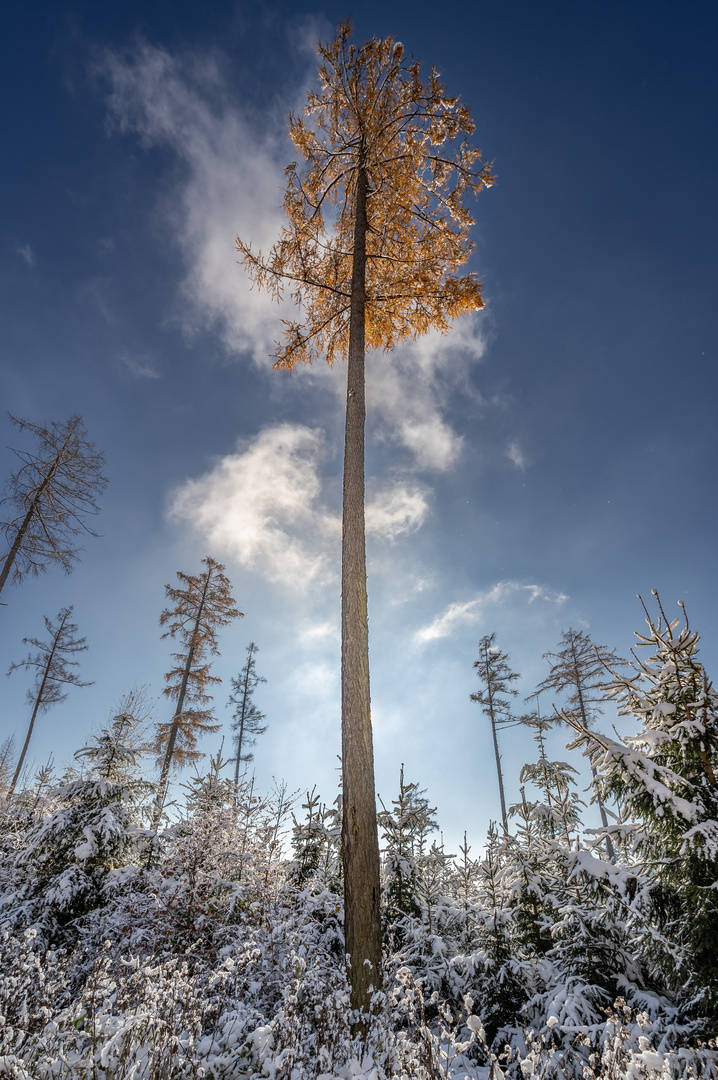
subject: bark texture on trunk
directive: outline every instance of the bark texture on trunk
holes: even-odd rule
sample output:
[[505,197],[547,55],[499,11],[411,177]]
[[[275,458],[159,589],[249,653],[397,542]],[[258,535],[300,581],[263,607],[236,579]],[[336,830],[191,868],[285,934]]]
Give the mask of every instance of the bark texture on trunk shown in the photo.
[[370,701],[364,505],[365,369],[365,280],[366,276],[367,176],[360,166],[357,184],[349,348],[343,492],[342,580],[342,738],[343,795],[342,849],[344,880],[346,949],[350,959],[351,1006],[364,1011],[369,1010],[369,987],[381,987],[381,944],[379,859]]

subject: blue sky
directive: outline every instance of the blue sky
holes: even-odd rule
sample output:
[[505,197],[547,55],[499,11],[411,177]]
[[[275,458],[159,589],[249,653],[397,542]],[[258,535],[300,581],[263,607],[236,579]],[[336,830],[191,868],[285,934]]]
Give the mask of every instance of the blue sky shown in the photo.
[[[489,730],[470,697],[479,637],[495,630],[528,695],[547,670],[541,657],[570,625],[625,653],[643,617],[636,595],[658,588],[669,611],[684,599],[710,671],[718,637],[715,561],[716,375],[715,326],[716,6],[708,3],[458,3],[444,14],[431,4],[365,3],[352,14],[357,38],[392,35],[412,54],[441,69],[448,87],[472,107],[478,141],[499,179],[477,202],[473,266],[485,280],[486,311],[456,325],[449,338],[426,339],[369,362],[368,485],[370,627],[377,786],[386,801],[395,793],[400,764],[430,793],[450,845],[464,832],[479,846],[498,805]],[[170,651],[157,622],[174,571],[197,572],[206,553],[224,562],[245,618],[222,634],[216,714],[225,721],[229,677],[240,669],[250,639],[267,684],[256,693],[270,726],[257,747],[257,779],[266,788],[274,777],[334,799],[339,745],[339,529],[344,370],[318,366],[290,377],[270,370],[282,310],[249,287],[233,248],[236,234],[267,246],[280,227],[283,167],[293,156],[285,134],[286,112],[300,108],[315,72],[315,39],[331,37],[346,8],[211,1],[207,3],[9,4],[3,17],[3,222],[0,240],[0,352],[4,408],[38,423],[81,413],[111,476],[98,527],[72,577],[54,571],[6,591],[0,615],[0,664],[24,656],[21,638],[40,634],[43,618],[70,603],[88,644],[81,675],[95,682],[40,718],[31,757],[67,759],[130,686],[146,683],[157,698]],[[2,732],[24,729],[27,679],[18,671],[2,684]],[[534,753],[524,733],[514,729],[503,746],[508,801],[517,797],[519,766]],[[0,418],[0,464],[4,477],[13,469],[14,430]],[[155,716],[166,720],[171,703],[159,701]]]

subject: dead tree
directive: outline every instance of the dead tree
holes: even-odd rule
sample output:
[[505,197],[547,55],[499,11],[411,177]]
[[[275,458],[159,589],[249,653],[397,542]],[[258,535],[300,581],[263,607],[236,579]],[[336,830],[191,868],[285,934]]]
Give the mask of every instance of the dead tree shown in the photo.
[[84,429],[81,416],[73,416],[63,424],[53,423],[47,427],[11,416],[12,422],[21,430],[34,434],[36,441],[35,451],[13,450],[23,464],[8,480],[2,504],[10,510],[10,516],[0,524],[8,545],[0,570],[0,593],[11,574],[13,582],[20,582],[27,574],[36,575],[56,561],[69,574],[82,549],[75,539],[82,534],[98,535],[86,522],[86,517],[100,512],[95,499],[108,482],[103,474],[104,456],[95,450]]

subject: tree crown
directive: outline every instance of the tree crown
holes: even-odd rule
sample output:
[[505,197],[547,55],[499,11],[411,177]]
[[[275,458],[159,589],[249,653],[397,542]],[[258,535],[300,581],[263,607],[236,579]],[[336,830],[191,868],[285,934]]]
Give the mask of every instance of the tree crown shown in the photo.
[[510,701],[504,695],[516,696],[519,692],[510,685],[520,678],[519,674],[512,671],[508,662],[509,658],[508,654],[499,650],[495,645],[496,633],[483,636],[479,644],[479,656],[473,665],[483,686],[480,690],[470,694],[471,699],[480,705],[485,713],[495,722],[506,724],[513,722],[510,710]]
[[435,68],[422,80],[418,61],[405,62],[402,45],[391,38],[371,40],[360,46],[350,44],[351,25],[343,22],[333,43],[318,43],[320,91],[310,90],[304,117],[290,115],[289,134],[301,160],[288,165],[284,208],[288,223],[266,258],[238,237],[236,245],[253,280],[279,297],[288,284],[304,318],[284,321],[285,343],[277,347],[275,366],[289,369],[321,353],[330,365],[348,345],[355,207],[360,175],[367,185],[366,293],[366,344],[371,348],[390,349],[433,328],[445,333],[453,317],[482,308],[481,284],[476,274],[457,274],[474,249],[468,233],[474,221],[465,201],[494,182],[489,165],[481,165],[481,151],[464,141],[475,131],[468,108],[447,94]]
[[44,620],[48,636],[47,641],[36,638],[23,638],[23,644],[30,645],[38,652],[31,652],[24,660],[10,664],[7,675],[20,668],[35,669],[34,689],[28,690],[27,698],[30,705],[37,703],[40,711],[45,711],[52,705],[65,700],[68,692],[62,687],[69,685],[84,687],[93,684],[81,680],[74,668],[79,667],[79,662],[70,657],[88,648],[85,637],[77,638],[78,626],[71,622],[72,606],[60,610],[56,624],[46,616]]
[[601,704],[604,700],[612,669],[624,665],[625,661],[615,652],[602,645],[596,645],[587,633],[570,628],[563,632],[557,651],[544,653],[543,658],[553,662],[548,675],[538,686],[532,697],[536,697],[548,689],[560,693],[570,691],[567,707],[578,715],[582,723],[587,724],[600,712]]
[[11,416],[10,420],[22,431],[27,431],[36,437],[35,451],[13,450],[23,464],[9,479],[2,503],[14,509],[14,515],[1,525],[11,548],[22,529],[22,543],[13,556],[13,579],[18,582],[27,574],[38,574],[51,560],[58,560],[68,573],[81,550],[72,539],[82,532],[98,535],[87,523],[86,516],[99,513],[96,498],[108,482],[103,473],[104,455],[96,451],[85,430],[81,416],[72,416],[65,424],[55,423],[45,426]]

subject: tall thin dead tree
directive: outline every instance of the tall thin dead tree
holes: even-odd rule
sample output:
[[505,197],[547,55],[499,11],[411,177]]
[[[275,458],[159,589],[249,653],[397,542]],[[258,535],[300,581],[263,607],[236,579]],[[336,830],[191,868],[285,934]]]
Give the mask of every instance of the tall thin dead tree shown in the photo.
[[74,539],[81,534],[98,535],[86,522],[86,517],[100,512],[95,499],[108,482],[102,473],[104,458],[88,439],[81,416],[73,416],[64,424],[39,425],[11,416],[12,422],[21,430],[34,434],[36,441],[35,451],[13,450],[23,464],[8,480],[2,504],[10,509],[10,516],[0,524],[8,545],[0,570],[0,593],[11,574],[13,581],[20,582],[27,574],[36,575],[56,561],[68,574],[82,549]]
[[216,731],[220,725],[213,721],[212,712],[207,706],[211,699],[206,687],[222,681],[210,674],[209,656],[218,655],[217,630],[235,618],[242,617],[231,594],[231,585],[224,573],[224,566],[208,556],[202,561],[207,570],[196,576],[177,571],[180,587],[165,586],[166,597],[172,605],[164,610],[160,617],[160,625],[170,627],[161,637],[178,638],[183,650],[171,656],[176,665],[164,676],[167,684],[162,693],[177,701],[172,721],[156,724],[155,750],[161,769],[155,806],[155,825],[159,821],[165,801],[170,767],[178,768],[197,760],[202,756],[196,747],[200,734]]
[[[534,696],[550,690],[560,694],[567,691],[569,695],[566,705],[568,711],[575,713],[584,728],[590,728],[602,710],[602,705],[606,698],[605,687],[611,679],[613,669],[626,663],[617,653],[601,645],[595,645],[587,633],[570,628],[563,632],[557,651],[544,653],[542,658],[552,661],[549,673],[536,689]],[[605,808],[601,799],[597,794],[596,798],[603,827],[607,828],[608,820]],[[610,837],[606,835],[606,849],[611,860],[616,856]],[[596,769],[592,762],[591,767],[594,783],[597,776]],[[557,719],[562,719],[560,712]]]
[[387,349],[434,329],[446,333],[453,318],[483,307],[478,276],[457,273],[474,249],[468,235],[474,219],[464,203],[494,181],[487,166],[480,164],[481,153],[465,141],[475,131],[468,108],[447,93],[434,68],[422,81],[419,62],[406,62],[401,43],[375,38],[360,46],[350,44],[351,28],[345,21],[333,43],[319,43],[319,90],[309,92],[305,116],[290,116],[289,132],[301,162],[288,165],[284,207],[288,223],[266,258],[238,238],[238,248],[253,279],[279,297],[287,286],[302,306],[303,322],[285,320],[286,343],[278,347],[275,367],[289,369],[320,356],[331,365],[338,356],[348,355],[343,498],[342,571],[342,668],[343,850],[346,946],[349,957],[352,1007],[368,1009],[371,988],[381,985],[381,949],[379,861],[370,704],[364,506],[365,348]]
[[59,611],[56,625],[48,617],[44,619],[48,637],[45,641],[35,638],[24,638],[22,643],[30,645],[38,651],[28,655],[24,660],[11,664],[7,674],[19,668],[35,669],[35,684],[26,696],[32,710],[25,741],[8,791],[12,795],[22,770],[37,716],[41,712],[66,699],[68,693],[64,686],[89,686],[93,683],[82,681],[73,669],[79,666],[79,662],[70,658],[74,655],[87,649],[86,639],[75,637],[79,628],[71,622],[72,606]]
[[267,725],[262,723],[265,717],[253,700],[254,691],[259,684],[267,680],[258,674],[254,657],[259,648],[251,641],[246,649],[247,655],[244,667],[238,676],[231,679],[232,691],[228,703],[235,705],[232,727],[236,734],[237,750],[235,761],[235,801],[239,786],[239,780],[242,763],[246,766],[253,758],[253,754],[248,748],[254,744],[258,736],[265,732]]
[[508,663],[508,654],[500,651],[495,645],[496,633],[482,637],[479,644],[479,656],[473,665],[482,684],[482,689],[470,695],[471,699],[480,705],[485,715],[490,719],[498,780],[503,828],[507,832],[507,816],[504,787],[498,740],[498,729],[518,723],[511,713],[509,700],[505,695],[516,696],[519,692],[511,687],[511,683],[519,679],[519,675],[512,671]]

